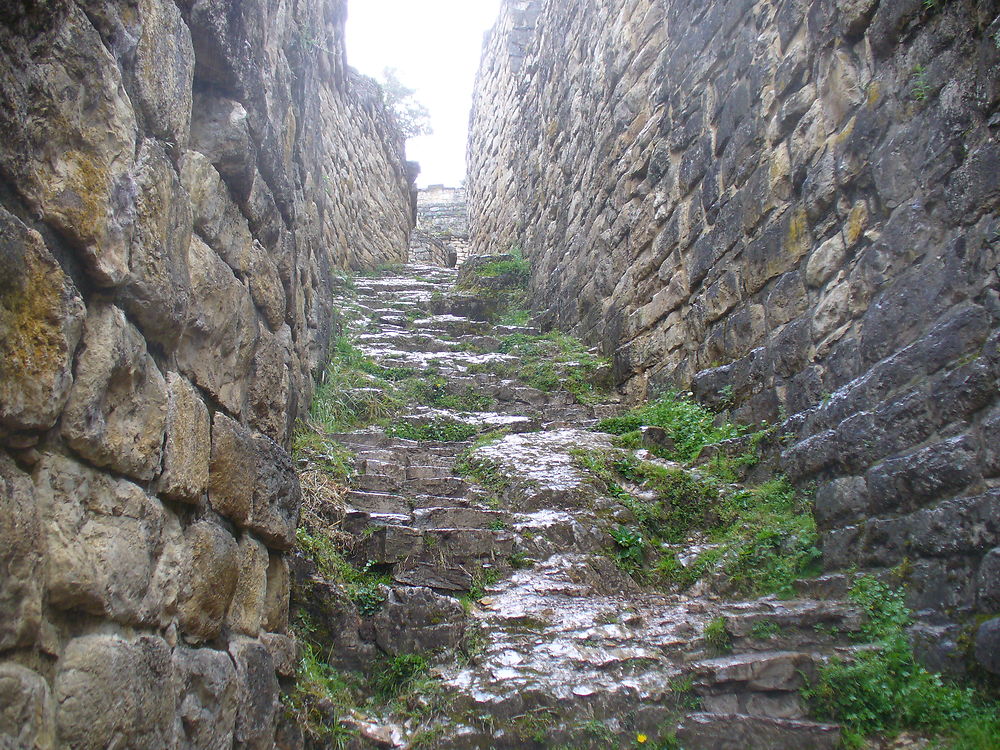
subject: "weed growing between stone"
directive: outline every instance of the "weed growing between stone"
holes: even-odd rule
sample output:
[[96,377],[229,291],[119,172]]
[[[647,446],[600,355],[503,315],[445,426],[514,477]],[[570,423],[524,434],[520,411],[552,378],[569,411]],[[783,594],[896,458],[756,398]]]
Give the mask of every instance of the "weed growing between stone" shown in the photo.
[[911,619],[901,591],[894,590],[870,576],[861,576],[850,590],[850,598],[865,610],[869,620],[861,633],[863,640],[877,643],[877,648],[862,650],[848,659],[835,659],[820,669],[817,680],[804,690],[804,695],[816,717],[838,721],[843,726],[845,747],[862,748],[866,737],[873,735],[892,735],[905,730],[930,731],[938,736],[936,747],[954,750],[995,750],[1000,732],[1000,704],[989,701],[973,688],[952,685],[917,662],[905,630]]
[[[618,565],[642,582],[683,589],[711,575],[716,585],[727,593],[751,596],[772,593],[791,595],[794,580],[819,573],[818,537],[808,497],[779,475],[752,488],[733,484],[742,469],[757,462],[760,442],[774,431],[766,428],[748,435],[748,429],[718,421],[715,414],[686,396],[674,392],[624,415],[601,422],[596,429],[618,435],[617,443],[624,448],[612,453],[577,453],[576,463],[595,477],[606,492],[630,510],[636,521],[611,531],[615,544],[612,554]],[[635,451],[642,439],[640,428],[647,426],[661,428],[669,440],[647,447],[650,453],[679,463],[639,460]],[[706,447],[739,437],[745,438],[745,450],[731,457],[718,450],[712,459],[696,469],[690,467]],[[687,549],[697,544],[702,551],[681,561],[675,548]]]
[[421,441],[456,442],[465,441],[476,435],[481,429],[476,425],[442,419],[419,424],[407,422],[403,422],[390,425],[386,428],[386,434],[392,437]]
[[726,618],[722,617],[717,617],[708,623],[704,630],[703,635],[707,648],[712,652],[716,654],[729,654],[732,650],[732,643],[726,627]]
[[[429,660],[422,654],[404,654],[396,656],[382,656],[368,673],[341,672],[330,667],[317,647],[306,639],[300,639],[301,649],[294,690],[281,696],[285,709],[296,718],[306,737],[308,747],[342,750],[354,746],[359,731],[350,724],[355,714],[376,715],[392,714],[417,721],[427,721],[443,713],[448,706],[439,682],[429,676]],[[429,730],[427,737],[415,736],[410,747],[434,747],[427,743],[434,730]]]
[[319,530],[311,530],[305,526],[300,526],[296,531],[297,547],[315,563],[318,571],[329,581],[342,584],[346,589],[348,596],[355,605],[362,616],[369,617],[379,613],[386,598],[383,587],[390,583],[390,578],[375,571],[370,563],[358,568],[346,559],[345,551],[335,538]]
[[606,419],[598,423],[595,430],[618,436],[617,444],[627,448],[638,447],[641,440],[640,428],[646,426],[658,427],[665,430],[673,445],[651,450],[663,458],[685,462],[695,461],[704,447],[747,434],[749,429],[730,423],[716,425],[716,414],[695,401],[688,395],[675,391],[670,391],[664,395],[623,415]]

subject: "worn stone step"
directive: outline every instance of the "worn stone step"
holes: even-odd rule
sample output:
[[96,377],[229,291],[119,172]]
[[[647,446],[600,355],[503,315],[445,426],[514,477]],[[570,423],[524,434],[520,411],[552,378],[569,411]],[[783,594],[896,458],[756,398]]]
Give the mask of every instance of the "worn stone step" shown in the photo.
[[718,691],[729,692],[736,689],[749,690],[796,692],[815,675],[817,659],[813,655],[801,652],[774,651],[736,654],[701,661],[692,665],[691,674],[700,694],[708,695]]
[[410,494],[419,495],[426,495],[455,498],[465,496],[469,490],[469,483],[464,479],[453,476],[446,476],[442,477],[426,477],[407,479],[403,484],[404,491]]
[[413,522],[416,527],[424,529],[475,528],[484,529],[503,530],[509,518],[508,514],[498,511],[485,510],[474,508],[437,507],[417,508],[413,514]]
[[364,536],[381,527],[396,526],[408,526],[412,520],[410,516],[405,514],[375,513],[359,510],[347,510],[341,525],[343,531],[356,536]]
[[841,734],[839,726],[794,719],[783,719],[732,713],[695,713],[686,717],[678,728],[677,739],[686,750],[836,750],[840,743]]
[[397,494],[377,492],[368,492],[356,490],[351,490],[346,494],[345,501],[350,508],[371,513],[382,513],[408,515],[411,509],[407,499]]
[[450,470],[444,468],[440,465],[410,465],[405,467],[405,478],[409,480],[420,479],[433,479],[446,478],[452,476]]
[[393,476],[385,474],[367,472],[354,476],[351,481],[351,489],[358,491],[372,493],[399,493],[403,485],[403,480],[398,476]]

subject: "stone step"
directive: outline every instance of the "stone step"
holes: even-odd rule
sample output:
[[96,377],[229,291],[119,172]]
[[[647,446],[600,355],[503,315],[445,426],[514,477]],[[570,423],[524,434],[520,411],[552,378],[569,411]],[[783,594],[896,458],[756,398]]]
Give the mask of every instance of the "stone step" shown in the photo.
[[413,523],[417,528],[428,529],[468,528],[504,530],[509,518],[508,514],[498,511],[485,510],[473,508],[433,507],[417,508],[413,514]]
[[367,472],[354,476],[350,483],[351,489],[359,492],[376,493],[399,493],[403,485],[403,479],[399,476],[394,476]]
[[405,478],[410,480],[417,479],[434,479],[445,478],[453,476],[450,471],[445,469],[440,465],[410,465],[404,468]]
[[407,479],[403,485],[403,489],[406,493],[421,496],[426,495],[445,498],[457,498],[467,496],[470,486],[468,482],[460,477],[450,476],[440,477]]
[[344,531],[355,536],[364,536],[381,527],[398,526],[408,526],[412,521],[411,516],[403,514],[375,513],[358,510],[347,510],[341,526]]
[[349,508],[372,513],[383,513],[401,515],[409,515],[411,510],[410,505],[406,498],[396,494],[379,492],[368,492],[357,490],[351,490],[346,494],[345,501]]
[[687,716],[678,728],[677,739],[686,750],[835,750],[840,744],[841,735],[839,726],[794,719],[783,719],[732,713],[695,713]]

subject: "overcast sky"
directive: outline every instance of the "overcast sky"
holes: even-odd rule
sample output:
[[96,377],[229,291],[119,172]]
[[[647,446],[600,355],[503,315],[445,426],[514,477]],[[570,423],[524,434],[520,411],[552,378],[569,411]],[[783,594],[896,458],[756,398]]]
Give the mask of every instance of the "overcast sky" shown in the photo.
[[401,82],[417,92],[415,97],[430,110],[434,135],[410,139],[407,144],[408,159],[420,162],[422,171],[417,183],[422,187],[432,184],[457,185],[465,176],[465,151],[472,91],[482,48],[483,34],[494,24],[501,0],[349,0],[347,32],[348,63],[362,72],[377,78],[385,67],[396,68]]

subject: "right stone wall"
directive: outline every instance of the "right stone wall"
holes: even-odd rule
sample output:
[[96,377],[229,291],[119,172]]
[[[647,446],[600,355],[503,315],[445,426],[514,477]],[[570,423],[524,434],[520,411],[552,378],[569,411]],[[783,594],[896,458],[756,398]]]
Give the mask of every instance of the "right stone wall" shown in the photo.
[[708,3],[666,0],[507,0],[483,52],[470,135],[469,204],[474,252],[505,251],[520,245],[533,264],[532,295],[547,323],[573,329],[614,358],[616,378],[633,401],[667,387],[684,388],[746,422],[785,421],[784,469],[797,483],[815,482],[825,561],[829,568],[906,566],[912,607],[946,613],[951,622],[973,612],[1000,612],[1000,457],[998,260],[1000,256],[1000,10],[996,2],[897,0],[718,0]]

